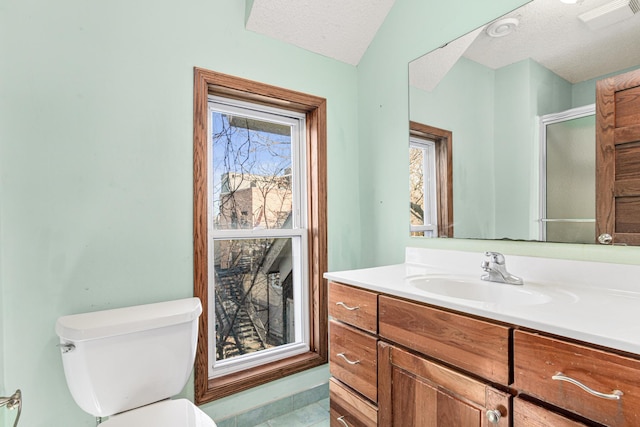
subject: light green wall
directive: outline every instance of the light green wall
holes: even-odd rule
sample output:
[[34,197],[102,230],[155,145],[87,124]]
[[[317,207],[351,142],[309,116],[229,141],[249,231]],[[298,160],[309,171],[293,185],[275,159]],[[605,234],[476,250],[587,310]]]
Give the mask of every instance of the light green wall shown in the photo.
[[595,93],[596,81],[622,73],[638,69],[638,67],[632,67],[627,69],[608,74],[589,80],[574,84],[572,90],[572,96],[573,100],[572,107],[578,107],[595,103]]
[[494,189],[495,175],[493,146],[494,134],[494,88],[495,72],[466,58],[461,58],[433,91],[429,92],[410,86],[410,108],[411,120],[424,124],[453,131],[453,141],[454,233],[456,237],[492,238],[495,232],[495,209],[496,203]]
[[[358,66],[358,90],[359,138],[361,145],[360,168],[362,219],[362,247],[367,249],[364,265],[376,265],[401,262],[404,256],[404,247],[414,242],[409,238],[408,181],[408,62],[516,7],[523,3],[516,0],[503,0],[486,3],[458,0],[444,2],[433,0],[397,0]],[[457,244],[454,239],[440,239],[429,242],[416,238],[416,245]]]
[[538,116],[571,108],[571,84],[530,59],[506,66],[495,71],[462,57],[457,62],[432,92],[428,92],[410,86],[410,114],[412,120],[453,131],[454,235],[458,238],[499,238],[538,239],[538,177],[539,173]]
[[[4,396],[5,390],[5,380],[4,345],[4,330],[5,326],[4,305],[4,290],[2,284],[2,246],[0,243],[0,396]],[[0,242],[2,242],[2,208],[1,210],[2,202],[0,199]],[[2,174],[0,168],[0,190],[2,187]],[[0,423],[2,420],[4,415],[0,415]]]
[[532,100],[529,86],[522,82],[529,82],[530,72],[528,61],[522,61],[496,70],[496,87],[494,159],[495,172],[496,212],[495,222],[496,238],[508,237],[522,239],[527,238],[528,227],[521,222],[528,217],[528,193],[521,189],[530,187],[532,170],[529,166],[532,153],[531,131],[533,130],[532,115]]
[[407,185],[408,179],[408,82],[407,63],[423,54],[524,3],[518,0],[508,0],[481,3],[461,0],[443,2],[416,0],[397,0],[393,8],[358,67],[358,88],[359,139],[361,144],[360,169],[362,214],[360,218],[362,231],[362,247],[367,249],[364,265],[378,265],[402,262],[404,255],[404,247],[411,246],[475,251],[496,250],[510,254],[629,263],[640,263],[640,248],[604,247],[593,245],[581,245],[479,240],[410,238],[408,230],[409,218]]
[[496,170],[496,231],[495,238],[505,238],[529,240],[538,238],[538,227],[539,161],[538,120],[539,116],[568,109],[571,103],[571,84],[534,61],[527,59],[496,70],[496,136],[494,149]]
[[[134,1],[34,0],[5,0],[0,7],[0,172],[0,230],[0,285],[3,292],[5,390],[23,389],[25,402],[21,425],[35,427],[62,425],[66,427],[95,426],[95,420],[76,406],[66,388],[54,327],[56,318],[65,314],[192,296],[193,281],[192,230],[192,188],[193,66],[198,66],[324,97],[328,100],[329,265],[333,269],[346,269],[362,263],[359,220],[361,209],[358,175],[357,68],[244,30],[245,2],[232,0],[188,0],[177,2]],[[205,405],[203,410],[218,418],[312,386],[328,378],[327,366],[262,387],[262,393],[241,393],[224,404]],[[185,394],[194,393],[190,384]]]

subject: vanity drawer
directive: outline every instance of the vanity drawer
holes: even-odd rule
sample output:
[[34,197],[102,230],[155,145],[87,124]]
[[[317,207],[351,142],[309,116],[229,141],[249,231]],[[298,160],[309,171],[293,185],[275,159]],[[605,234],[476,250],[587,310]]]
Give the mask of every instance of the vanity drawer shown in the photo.
[[336,319],[372,333],[377,333],[377,294],[372,292],[333,282],[329,283],[329,315]]
[[[625,426],[640,426],[640,361],[610,352],[572,343],[558,339],[518,330],[514,334],[514,387],[526,394],[606,425]],[[551,378],[561,373],[596,392],[612,395],[617,390],[623,392],[618,401],[597,396],[572,383]]]
[[567,418],[563,416],[520,398],[515,398],[513,404],[513,427],[583,427],[587,425]]
[[330,324],[330,371],[333,376],[361,393],[373,401],[377,401],[377,338],[351,327],[332,320]]
[[336,380],[332,378],[329,383],[330,395],[330,426],[334,427],[345,427],[345,425],[352,427],[373,427],[377,426],[377,408]]
[[510,328],[505,326],[445,311],[428,306],[381,295],[379,299],[379,332],[380,336],[480,376],[491,381],[505,385],[509,385],[509,342]]

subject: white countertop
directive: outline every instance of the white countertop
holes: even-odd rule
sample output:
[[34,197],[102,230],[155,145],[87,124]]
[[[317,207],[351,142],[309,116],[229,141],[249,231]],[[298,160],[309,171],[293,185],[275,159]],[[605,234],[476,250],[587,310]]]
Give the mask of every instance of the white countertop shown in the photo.
[[487,318],[534,329],[640,355],[640,266],[515,256],[505,255],[507,271],[524,279],[523,286],[487,282],[481,283],[493,286],[501,292],[502,287],[518,286],[517,293],[520,297],[527,292],[545,296],[545,303],[524,303],[510,300],[513,289],[505,289],[505,297],[497,298],[498,302],[452,297],[422,290],[412,284],[412,278],[445,275],[471,281],[478,280],[483,272],[479,266],[485,254],[467,252],[412,248],[407,248],[406,263],[363,269],[324,273],[327,279]]

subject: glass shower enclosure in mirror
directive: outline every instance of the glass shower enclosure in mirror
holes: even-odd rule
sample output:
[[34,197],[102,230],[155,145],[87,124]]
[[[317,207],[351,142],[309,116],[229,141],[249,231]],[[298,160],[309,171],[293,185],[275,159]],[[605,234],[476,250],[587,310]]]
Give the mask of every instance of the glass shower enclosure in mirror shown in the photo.
[[[596,148],[561,137],[550,151],[543,148],[541,125],[543,117],[582,108],[596,102],[596,82],[610,76],[640,68],[640,16],[635,0],[624,3],[614,15],[606,11],[611,9],[611,0],[584,0],[568,5],[559,0],[534,0],[522,7],[409,63],[410,122],[450,131],[452,140],[452,236],[447,237],[595,243],[596,239],[593,223],[596,199],[592,178],[568,199],[560,212],[547,198],[564,198],[547,189],[565,188],[565,184],[555,184],[556,177],[547,177],[547,167],[558,162],[564,167],[560,175],[574,176],[574,166],[584,168],[587,154],[591,157]],[[550,158],[559,153],[569,156],[572,162]],[[571,144],[577,150],[569,154],[564,152]],[[587,182],[586,178],[575,176],[575,180]]]
[[547,115],[541,116],[540,139],[540,240],[555,242],[580,243],[592,243],[596,232],[595,225],[595,178],[596,164],[595,153],[596,149],[595,134],[595,104]]

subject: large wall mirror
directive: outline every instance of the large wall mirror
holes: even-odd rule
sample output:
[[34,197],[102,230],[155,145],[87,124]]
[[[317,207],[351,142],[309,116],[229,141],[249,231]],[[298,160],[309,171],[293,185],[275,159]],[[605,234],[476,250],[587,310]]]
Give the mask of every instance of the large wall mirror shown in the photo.
[[[438,237],[523,240],[580,243],[602,243],[637,244],[632,240],[602,238],[605,234],[595,222],[601,200],[597,195],[607,193],[597,178],[603,163],[597,157],[597,116],[596,84],[610,77],[640,73],[640,2],[636,0],[579,0],[571,5],[566,0],[533,0],[522,7],[409,63],[410,124],[444,130],[449,133],[452,164],[452,206],[445,207],[454,219]],[[424,172],[426,154],[420,158],[421,167],[412,166],[412,235],[436,236],[428,230],[437,230],[439,226],[428,224],[430,175]],[[635,105],[626,119],[628,127],[624,132],[634,134],[625,147],[636,169],[640,168],[640,106]],[[640,232],[640,197],[624,199],[632,223],[627,230]],[[627,90],[640,104],[640,86]],[[414,170],[423,173],[423,181],[415,181]],[[639,171],[636,180],[632,187],[640,183]],[[629,233],[619,230],[619,236]]]

